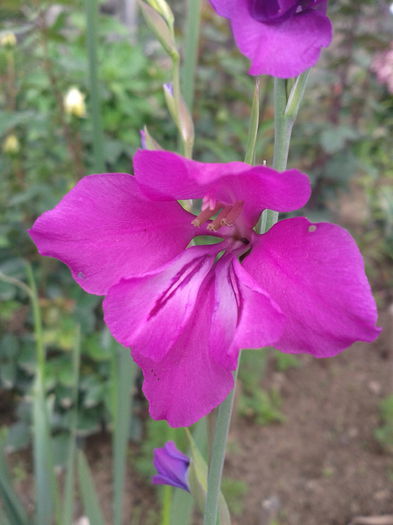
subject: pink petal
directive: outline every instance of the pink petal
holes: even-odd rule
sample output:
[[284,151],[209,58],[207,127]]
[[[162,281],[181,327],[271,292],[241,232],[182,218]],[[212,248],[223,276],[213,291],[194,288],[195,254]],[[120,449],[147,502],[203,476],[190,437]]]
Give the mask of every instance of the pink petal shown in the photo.
[[214,328],[210,340],[213,355],[217,362],[232,369],[236,368],[239,351],[243,349],[254,348],[258,349],[275,343],[283,334],[284,317],[279,308],[268,295],[244,269],[235,256],[227,259],[223,257],[217,264],[216,275],[216,306],[212,320]]
[[295,218],[281,221],[265,234],[258,237],[250,254],[244,261],[244,267],[279,306],[286,317],[286,321],[283,335],[275,346],[280,350],[290,353],[310,353],[317,357],[327,357],[335,355],[358,340],[371,342],[379,335],[380,329],[375,326],[377,315],[376,307],[364,269],[362,257],[354,241],[347,231],[336,225],[327,223],[312,224],[305,218]]
[[236,1],[237,0],[210,0],[210,2],[218,14],[224,17],[229,18],[231,15],[233,11]]
[[185,211],[175,202],[151,202],[142,195],[133,176],[126,174],[100,174],[85,177],[64,197],[56,207],[40,216],[29,231],[29,233],[41,254],[57,258],[69,266],[76,281],[88,292],[100,295],[106,293],[108,289],[122,278],[140,275],[165,263],[183,250],[195,234],[195,229],[191,224],[192,216]]
[[250,74],[255,75],[268,74],[276,77],[287,78],[295,77],[314,65],[318,61],[322,47],[328,46],[332,38],[332,27],[330,21],[321,10],[311,10],[295,15],[280,23],[262,23],[254,19],[250,14],[247,1],[243,0],[236,0],[236,6],[231,14],[231,21],[234,38],[239,49],[251,62]]
[[132,346],[135,352],[154,361],[159,361],[164,357],[188,322],[193,312],[199,289],[214,262],[215,253],[219,250],[216,245],[212,247],[202,246],[191,247],[171,262],[161,271],[143,277],[124,280],[112,287],[104,301],[105,320],[113,336],[124,346]]
[[263,209],[271,209],[282,212],[293,211],[303,206],[309,199],[311,190],[309,181],[306,175],[296,170],[290,170],[280,173],[270,168],[262,166],[254,167],[241,162],[219,163],[203,163],[191,160],[171,152],[139,150],[134,157],[135,176],[142,189],[149,198],[161,200],[201,198],[207,195],[211,198],[223,204],[232,204],[243,200],[245,217],[250,226],[254,225]]
[[[175,344],[162,361],[157,362],[145,357],[133,350],[132,355],[137,363],[142,368],[144,376],[143,390],[150,404],[150,416],[155,419],[165,419],[173,427],[189,426],[208,413],[223,401],[233,387],[233,377],[231,371],[216,362],[212,357],[209,350],[209,342],[210,334],[215,328],[212,322],[212,315],[215,303],[214,280],[207,278],[201,288],[197,297],[193,314]],[[169,325],[167,329],[174,329],[173,325]]]

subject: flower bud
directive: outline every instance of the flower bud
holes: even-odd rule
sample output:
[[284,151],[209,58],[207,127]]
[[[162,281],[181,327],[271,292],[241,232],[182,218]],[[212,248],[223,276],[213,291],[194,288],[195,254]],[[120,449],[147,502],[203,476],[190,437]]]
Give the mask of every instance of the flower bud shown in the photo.
[[18,153],[20,150],[20,144],[18,139],[16,135],[14,134],[10,134],[12,135],[8,135],[3,144],[2,148],[4,153],[11,155]]
[[77,117],[82,118],[86,116],[85,95],[76,87],[71,87],[67,92],[64,98],[64,108],[66,113]]
[[165,50],[173,60],[179,60],[179,53],[176,47],[172,28],[168,24],[167,20],[155,9],[141,0],[138,1],[139,5],[147,24],[157,37]]
[[140,130],[141,147],[142,149],[153,150],[161,150],[163,149],[157,141],[153,138],[148,130],[149,129],[145,126],[142,130]]
[[147,0],[151,7],[152,7],[161,15],[171,28],[173,27],[174,21],[174,17],[173,13],[166,0]]
[[154,449],[154,458],[153,463],[158,473],[151,479],[154,484],[160,484],[169,485],[189,492],[188,477],[188,472],[190,464],[190,458],[179,451],[173,441],[169,441],[161,448]]
[[0,35],[0,46],[6,47],[9,48],[15,47],[17,43],[16,35],[12,32],[7,32]]

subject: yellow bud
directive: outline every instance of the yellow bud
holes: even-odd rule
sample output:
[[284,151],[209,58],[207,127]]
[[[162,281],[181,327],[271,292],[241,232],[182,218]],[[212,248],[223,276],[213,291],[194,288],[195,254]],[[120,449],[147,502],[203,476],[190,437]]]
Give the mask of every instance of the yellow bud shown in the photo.
[[82,118],[86,116],[85,95],[76,87],[71,87],[67,92],[64,98],[64,109],[67,114],[76,116]]
[[7,32],[0,35],[0,45],[6,47],[13,47],[17,44],[17,40],[15,34],[11,32]]
[[16,135],[12,134],[10,136],[9,134],[3,143],[3,144],[2,148],[4,153],[9,154],[15,154],[19,152],[20,150],[20,146],[19,141]]

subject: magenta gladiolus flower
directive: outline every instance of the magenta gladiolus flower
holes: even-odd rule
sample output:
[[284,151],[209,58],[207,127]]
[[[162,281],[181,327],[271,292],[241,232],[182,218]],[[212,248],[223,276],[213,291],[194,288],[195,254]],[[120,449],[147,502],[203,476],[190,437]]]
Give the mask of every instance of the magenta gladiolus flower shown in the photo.
[[[376,308],[364,270],[362,258],[351,236],[339,226],[327,223],[313,224],[303,217],[280,221],[263,236],[252,230],[264,208],[286,213],[302,207],[310,197],[310,186],[307,176],[294,169],[279,173],[267,167],[252,167],[241,162],[222,164],[202,164],[169,152],[140,150],[134,158],[135,177],[123,173],[86,176],[54,209],[43,214],[32,227],[30,234],[42,254],[58,258],[68,264],[77,282],[90,293],[105,295],[104,306],[105,320],[114,337],[130,349],[144,376],[144,392],[149,401],[151,417],[165,419],[173,426],[189,426],[222,402],[233,386],[232,371],[236,368],[240,349],[273,345],[282,352],[296,353],[306,352],[318,357],[334,356],[357,340],[372,341],[378,336]],[[178,199],[202,199],[201,212],[196,216],[185,211],[178,203]],[[199,235],[213,235],[219,243],[187,247],[192,238]]]
[[155,484],[160,484],[169,485],[190,492],[188,481],[188,472],[190,464],[190,458],[178,450],[174,442],[169,440],[162,448],[155,448],[153,463],[157,471],[157,474],[153,476],[152,481]]
[[245,55],[251,62],[250,75],[257,75],[266,74],[282,78],[290,78],[298,75],[315,64],[320,56],[321,49],[329,45],[332,38],[332,29],[330,21],[326,15],[327,5],[327,0],[210,0],[218,14],[229,19],[236,43],[241,53]]

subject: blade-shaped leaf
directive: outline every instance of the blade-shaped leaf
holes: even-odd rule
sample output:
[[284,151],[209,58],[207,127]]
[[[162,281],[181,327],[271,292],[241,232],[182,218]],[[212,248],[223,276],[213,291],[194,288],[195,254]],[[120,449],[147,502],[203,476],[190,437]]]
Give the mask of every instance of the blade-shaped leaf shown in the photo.
[[78,457],[79,486],[82,498],[84,509],[91,525],[105,525],[105,521],[100,507],[97,493],[95,489],[89,465],[83,452],[79,450]]
[[132,394],[133,388],[137,375],[137,365],[130,359],[128,351],[116,344],[114,355],[115,365],[113,368],[115,377],[113,403],[114,403],[113,412],[114,421],[113,436],[113,469],[114,491],[113,507],[114,519],[114,525],[121,525],[122,521],[122,514],[125,478],[127,459],[127,446],[131,421],[132,403]]

